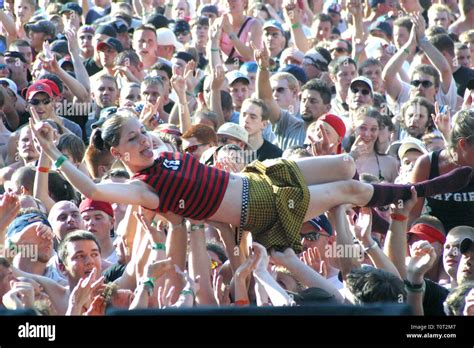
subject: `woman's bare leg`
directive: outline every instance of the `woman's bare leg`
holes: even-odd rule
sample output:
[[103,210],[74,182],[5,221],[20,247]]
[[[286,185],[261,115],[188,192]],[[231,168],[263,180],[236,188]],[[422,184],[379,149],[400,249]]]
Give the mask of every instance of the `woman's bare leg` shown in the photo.
[[308,210],[305,216],[305,221],[312,219],[332,208],[342,204],[352,204],[358,206],[365,206],[370,200],[373,194],[373,186],[354,180],[346,180],[342,181],[308,186],[310,193],[310,201]]
[[356,168],[353,159],[348,155],[336,155],[332,156],[325,156],[305,158],[299,159],[295,161],[304,176],[307,185],[314,185],[338,181],[351,179],[354,177]]

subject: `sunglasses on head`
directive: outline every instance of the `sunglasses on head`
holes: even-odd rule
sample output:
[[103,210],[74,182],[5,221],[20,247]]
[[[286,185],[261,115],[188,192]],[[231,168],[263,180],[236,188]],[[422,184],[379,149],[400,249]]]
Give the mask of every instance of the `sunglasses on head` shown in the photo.
[[360,92],[364,95],[368,95],[370,94],[370,90],[363,88],[351,88],[351,90],[353,94],[358,94],[356,93]]
[[413,86],[417,88],[418,87],[421,85],[426,89],[431,87],[432,85],[433,87],[433,82],[429,81],[430,80],[426,80],[420,81],[422,80],[414,80],[409,83]]
[[308,241],[318,241],[320,238],[322,236],[329,237],[319,232],[308,232],[310,233],[300,234],[301,238],[303,238],[307,240]]
[[49,98],[47,98],[42,100],[38,99],[32,99],[28,101],[29,104],[35,106],[36,106],[42,103],[43,105],[47,105],[51,103],[51,99]]
[[194,153],[199,147],[204,146],[209,144],[207,143],[203,143],[205,144],[200,144],[192,145],[186,148],[185,149],[184,151],[188,153]]

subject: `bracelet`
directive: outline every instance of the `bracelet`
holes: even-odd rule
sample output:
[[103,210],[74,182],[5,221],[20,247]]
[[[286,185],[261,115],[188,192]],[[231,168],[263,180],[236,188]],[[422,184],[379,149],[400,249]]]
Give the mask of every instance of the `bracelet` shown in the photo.
[[154,243],[152,247],[152,250],[161,250],[166,251],[166,245],[163,243]]
[[67,159],[67,157],[63,154],[56,160],[55,165],[55,166],[58,170],[60,168]]
[[404,280],[405,285],[405,289],[409,292],[419,293],[424,292],[426,288],[426,284],[424,280],[421,284],[414,284],[407,280]]
[[372,245],[366,248],[364,248],[364,252],[366,253],[371,250],[377,248],[375,247],[379,247],[378,246],[377,242],[374,241]]
[[399,221],[405,221],[409,218],[407,216],[400,214],[393,213],[391,214],[390,215],[392,219],[392,220]]
[[165,5],[168,7],[173,7],[173,3],[169,3]]
[[267,71],[268,73],[269,69],[264,67],[263,67],[259,65],[258,64],[258,69],[262,71]]
[[49,173],[50,168],[46,167],[38,167],[37,170],[38,172],[45,173]]
[[292,24],[291,28],[293,29],[297,29],[299,27],[299,23],[295,23],[293,24]]
[[249,300],[238,300],[233,303],[237,306],[243,306],[248,305],[250,304]]
[[221,51],[217,48],[211,48],[211,52],[218,52]]
[[194,291],[190,288],[186,289],[183,289],[180,294],[185,296],[190,295],[192,295],[193,299],[194,300],[195,300],[195,296],[196,298]]
[[191,224],[191,231],[195,231],[197,230],[204,229],[205,227],[205,225],[203,224]]
[[185,226],[186,219],[184,217],[183,219],[180,223],[176,224],[172,224],[170,225],[174,228],[181,227]]

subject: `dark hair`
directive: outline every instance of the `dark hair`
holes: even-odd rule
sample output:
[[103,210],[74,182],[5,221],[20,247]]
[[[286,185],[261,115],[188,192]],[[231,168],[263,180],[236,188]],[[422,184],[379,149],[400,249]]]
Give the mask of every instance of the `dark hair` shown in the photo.
[[114,114],[105,121],[101,128],[97,128],[92,138],[92,145],[100,151],[106,150],[109,151],[112,146],[116,146],[119,145],[122,128],[126,121],[130,119],[130,116],[125,116]]
[[79,199],[78,194],[75,190],[73,186],[60,174],[56,172],[50,172],[48,176],[48,188],[49,194],[52,200],[56,202],[63,201],[71,201],[77,205]]
[[0,266],[2,266],[6,268],[9,268],[11,266],[9,261],[5,257],[1,257],[0,255]]
[[378,60],[374,58],[369,58],[367,59],[361,63],[360,64],[358,68],[358,74],[362,76],[363,76],[363,70],[366,68],[373,66],[377,66],[383,69],[383,67],[379,60]]
[[217,145],[217,136],[215,131],[210,127],[206,125],[197,124],[199,125],[194,125],[189,128],[182,136],[183,139],[188,139],[194,137],[199,141],[213,145]]
[[454,41],[446,34],[438,34],[431,37],[430,41],[434,47],[435,46],[441,53],[446,52],[452,57],[456,56],[455,55],[454,48]]
[[407,17],[401,17],[396,20],[393,22],[393,26],[403,27],[409,32],[410,32],[413,25],[412,21],[411,21],[410,17],[406,16]]
[[314,20],[314,21],[319,20],[321,22],[330,22],[332,23],[331,17],[327,14],[323,13],[319,13]]
[[143,24],[134,29],[134,33],[141,30],[147,30],[152,31],[155,35],[156,38],[156,28],[151,24]]
[[469,49],[468,45],[467,45],[464,43],[459,42],[455,42],[455,49],[456,51]]
[[428,120],[426,126],[427,132],[432,132],[435,128],[435,126],[431,115],[435,113],[435,109],[434,104],[427,99],[423,97],[415,97],[408,100],[402,107],[400,111],[401,119],[400,125],[401,123],[402,128],[406,129],[407,127],[405,121],[405,115],[409,107],[415,107],[422,106],[426,108],[428,112]]
[[151,70],[164,71],[167,75],[170,80],[172,76],[172,68],[168,65],[162,62],[156,62],[151,68]]
[[[205,111],[203,110],[196,112],[193,117],[195,121],[196,119],[197,118],[206,119],[212,122],[215,131],[217,131],[218,125],[218,116],[215,112],[211,111]],[[199,123],[194,123],[197,124]]]
[[103,141],[101,137],[101,132],[98,127],[97,129],[93,130],[91,144],[87,147],[84,158],[85,163],[89,173],[95,179],[100,178],[100,174],[98,170],[99,166],[105,166],[109,168],[112,166],[114,159],[109,150],[105,149]]
[[110,169],[101,179],[101,181],[106,180],[112,178],[119,178],[130,179],[130,175],[126,170],[120,169]]
[[215,253],[218,257],[221,262],[224,263],[226,262],[228,258],[227,257],[225,252],[223,248],[217,244],[210,242],[208,242],[206,246],[206,249]]
[[59,140],[57,147],[59,151],[66,150],[70,152],[72,156],[72,160],[77,163],[82,162],[85,152],[85,145],[81,138],[72,133],[62,134]]
[[412,73],[412,77],[415,73],[418,73],[427,74],[433,77],[435,82],[434,82],[436,87],[439,87],[440,83],[440,77],[439,73],[436,68],[430,65],[424,64],[420,64],[415,67]]
[[23,186],[32,194],[33,194],[34,182],[36,174],[36,171],[30,166],[25,166],[16,170],[13,174],[11,178],[11,181],[15,181],[15,182],[18,187]]
[[229,111],[233,109],[233,105],[232,98],[229,92],[221,90],[221,106],[223,111]]
[[114,60],[114,64],[115,66],[119,66],[129,64],[134,67],[138,68],[140,64],[140,59],[138,55],[135,51],[131,50],[126,50],[121,52],[116,56]]
[[426,29],[426,36],[429,38],[431,38],[436,35],[443,34],[448,34],[448,33],[444,27],[438,26],[431,26]]
[[310,80],[303,85],[301,89],[301,93],[302,92],[306,90],[309,90],[318,92],[324,104],[327,105],[331,103],[331,90],[327,83],[322,80],[315,78]]
[[95,242],[97,246],[100,254],[101,252],[101,248],[99,243],[95,235],[87,231],[82,230],[78,230],[67,234],[64,238],[60,243],[58,247],[58,252],[59,262],[64,265],[68,256],[67,245],[72,242],[89,240]]
[[[353,121],[363,117],[369,117],[375,119],[377,122],[379,129],[381,129],[383,125],[382,124],[382,116],[378,110],[375,107],[371,106],[362,106],[362,107],[356,110],[353,116]],[[374,150],[378,156],[384,156],[385,154],[380,152],[378,148],[379,144],[378,138],[375,142],[374,146]],[[353,134],[350,138],[350,145],[351,146],[348,146],[349,150],[353,143],[354,143],[355,139],[354,135]]]
[[269,109],[265,101],[261,99],[255,98],[248,98],[244,100],[244,102],[248,102],[257,106],[261,108],[261,115],[262,121],[264,121],[269,120],[270,114]]
[[29,42],[26,40],[18,39],[13,41],[12,41],[9,46],[10,50],[11,48],[12,47],[26,47],[31,48],[31,46]]
[[354,297],[357,304],[363,304],[381,302],[400,302],[400,300],[406,301],[406,292],[404,284],[402,280],[391,273],[380,269],[376,269],[371,267],[354,269],[347,276],[346,281],[347,287]]
[[357,64],[352,58],[343,56],[336,59],[332,61],[329,65],[329,70],[330,74],[335,75],[340,71],[341,66],[350,64],[354,65],[357,70]]

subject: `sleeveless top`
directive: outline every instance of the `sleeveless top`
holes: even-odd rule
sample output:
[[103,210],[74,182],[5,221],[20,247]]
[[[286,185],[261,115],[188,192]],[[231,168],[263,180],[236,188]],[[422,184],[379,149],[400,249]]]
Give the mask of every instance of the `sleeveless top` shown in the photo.
[[[474,176],[470,183],[463,189],[457,192],[441,194],[429,197],[427,199],[428,206],[430,210],[429,214],[438,218],[443,224],[447,232],[448,231],[457,226],[464,225],[474,227]],[[439,169],[439,157],[441,150],[430,153],[430,158],[431,162],[429,179],[440,176]]]
[[[224,32],[222,32],[221,37],[220,44],[220,48],[227,58],[233,52],[233,58],[237,58],[241,61],[245,61],[243,57],[234,49],[232,50],[234,46],[228,35]],[[238,35],[240,41],[246,44],[250,31],[250,29],[256,18],[246,17],[243,24],[245,27],[241,28],[240,35]]]
[[181,216],[198,220],[203,220],[208,218],[216,212],[223,200],[230,177],[230,173],[211,167],[202,164],[195,158],[188,154],[164,152],[155,160],[154,165],[135,174],[133,178],[144,182],[153,188],[159,197],[159,205],[156,209],[157,212],[164,213],[170,211]]

